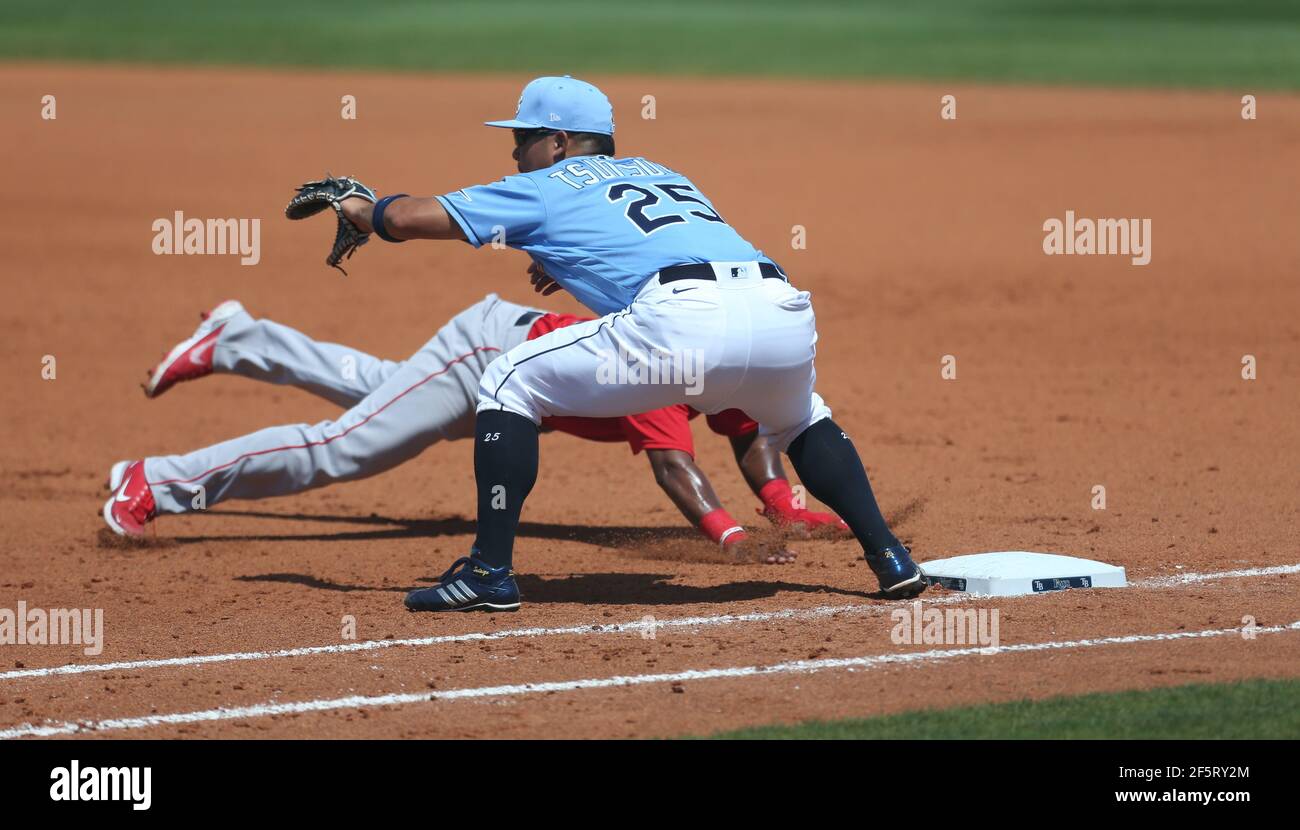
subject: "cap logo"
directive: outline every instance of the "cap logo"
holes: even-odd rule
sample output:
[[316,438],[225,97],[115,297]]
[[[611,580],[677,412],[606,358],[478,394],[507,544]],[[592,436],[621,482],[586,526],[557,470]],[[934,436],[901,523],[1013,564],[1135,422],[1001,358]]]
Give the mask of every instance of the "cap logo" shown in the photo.
[[549,116],[549,121],[553,122],[557,122],[562,121],[562,117],[556,113],[552,112]]

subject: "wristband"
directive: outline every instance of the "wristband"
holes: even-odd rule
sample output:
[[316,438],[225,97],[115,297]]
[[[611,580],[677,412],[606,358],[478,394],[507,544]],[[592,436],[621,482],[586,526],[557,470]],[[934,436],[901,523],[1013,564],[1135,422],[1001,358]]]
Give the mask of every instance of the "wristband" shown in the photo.
[[725,549],[729,543],[736,543],[748,537],[743,527],[735,526],[723,532],[718,543]]
[[794,494],[787,479],[781,478],[774,478],[763,485],[759,492],[759,497],[770,511],[783,518],[791,518],[797,514],[798,510],[794,505]]
[[722,508],[718,508],[705,515],[700,522],[699,529],[707,537],[717,543],[725,545],[727,540],[733,538],[738,533],[744,536],[744,529]]
[[406,197],[410,194],[400,193],[384,197],[377,202],[373,209],[371,223],[374,231],[382,240],[392,243],[399,243],[405,241],[391,236],[387,231],[384,224],[384,213],[389,204],[398,199]]

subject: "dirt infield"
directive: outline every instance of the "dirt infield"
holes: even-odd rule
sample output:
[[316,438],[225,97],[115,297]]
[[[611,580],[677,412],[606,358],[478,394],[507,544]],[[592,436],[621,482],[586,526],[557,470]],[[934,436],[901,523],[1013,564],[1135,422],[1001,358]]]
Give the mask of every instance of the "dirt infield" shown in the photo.
[[[380,478],[274,501],[229,503],[202,515],[162,519],[147,547],[106,540],[97,513],[111,462],[184,450],[267,425],[329,418],[336,410],[299,392],[216,376],[148,402],[135,386],[160,353],[191,329],[198,311],[235,296],[255,314],[400,360],[454,313],[489,292],[532,303],[522,254],[450,244],[367,245],[343,277],[323,264],[329,223],[289,224],[280,214],[293,184],[326,171],[360,176],[383,191],[440,192],[510,173],[508,138],[477,125],[512,110],[522,79],[14,66],[0,68],[9,197],[0,209],[4,276],[0,608],[104,608],[104,652],[87,657],[78,646],[0,645],[0,737],[86,732],[111,736],[334,737],[619,737],[703,733],[750,724],[1203,681],[1300,674],[1300,630],[1268,630],[1300,620],[1300,502],[1300,334],[1295,217],[1300,214],[1300,97],[1261,97],[1258,121],[1241,120],[1239,95],[812,83],[597,78],[616,104],[620,152],[645,155],[689,174],[737,228],[813,292],[819,319],[819,388],[863,453],[884,509],[921,560],[977,551],[1025,548],[1093,557],[1125,566],[1135,587],[978,602],[935,589],[936,607],[998,608],[1005,651],[986,655],[891,643],[889,610],[851,542],[796,541],[797,566],[717,565],[626,448],[548,435],[515,560],[526,604],[518,615],[434,617],[403,612],[402,593],[432,580],[473,538],[471,446],[447,444]],[[1044,256],[1042,222],[1072,209],[1080,217],[1150,217],[1152,263],[1135,267],[1126,256]],[[151,223],[181,210],[188,217],[261,217],[261,262],[242,267],[235,256],[155,256]],[[698,428],[699,459],[735,516],[755,507],[722,442]],[[957,95],[958,120],[938,118],[943,93]],[[1232,631],[1248,614],[1263,628],[1253,640]],[[356,95],[358,119],[339,118],[342,95]],[[644,94],[656,95],[657,119],[638,118]],[[44,94],[57,96],[57,119],[39,117]],[[807,250],[791,250],[792,226],[806,229]],[[940,377],[943,355],[956,357],[956,380]],[[1242,379],[1243,355],[1257,359],[1257,380]],[[536,303],[578,311],[563,294]],[[44,356],[56,357],[57,378],[42,379]],[[356,619],[356,640],[341,637],[345,615]],[[1106,509],[1093,509],[1094,486],[1105,486]]]

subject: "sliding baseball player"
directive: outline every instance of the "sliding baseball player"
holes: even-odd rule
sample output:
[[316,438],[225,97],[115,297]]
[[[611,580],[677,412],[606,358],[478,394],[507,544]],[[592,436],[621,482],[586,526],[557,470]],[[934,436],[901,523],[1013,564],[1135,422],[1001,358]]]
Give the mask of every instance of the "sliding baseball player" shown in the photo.
[[[187,453],[119,462],[110,471],[111,496],[102,508],[105,521],[116,534],[139,536],[159,513],[187,513],[233,499],[261,499],[375,475],[409,460],[437,442],[464,439],[472,435],[479,382],[488,364],[515,346],[584,320],[517,305],[490,295],[451,318],[416,354],[401,362],[383,360],[351,347],[317,341],[279,322],[254,318],[236,301],[224,301],[206,315],[194,335],[177,345],[151,373],[144,392],[155,398],[179,383],[219,372],[305,389],[346,409],[339,418],[320,423],[277,426]],[[554,418],[545,427],[595,441],[624,441],[648,456],[657,482],[692,525],[739,559],[760,558],[775,564],[793,560],[793,552],[754,540],[726,511],[695,461],[689,420],[695,413],[685,406],[677,406],[621,418]],[[798,535],[848,533],[844,525],[831,515],[804,509],[794,495],[775,452],[757,434],[757,425],[737,410],[708,417],[711,429],[730,438],[742,474],[763,503],[762,513],[774,523]]]

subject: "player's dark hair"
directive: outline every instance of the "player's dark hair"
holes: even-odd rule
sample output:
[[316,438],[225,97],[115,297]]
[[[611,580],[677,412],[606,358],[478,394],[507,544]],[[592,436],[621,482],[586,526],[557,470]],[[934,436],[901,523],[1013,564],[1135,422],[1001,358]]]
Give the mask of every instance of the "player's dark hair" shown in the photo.
[[596,133],[578,132],[569,133],[570,139],[591,149],[593,155],[601,155],[612,156],[616,155],[615,144],[613,136]]

